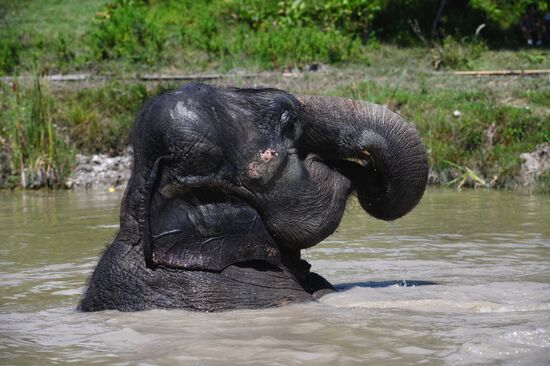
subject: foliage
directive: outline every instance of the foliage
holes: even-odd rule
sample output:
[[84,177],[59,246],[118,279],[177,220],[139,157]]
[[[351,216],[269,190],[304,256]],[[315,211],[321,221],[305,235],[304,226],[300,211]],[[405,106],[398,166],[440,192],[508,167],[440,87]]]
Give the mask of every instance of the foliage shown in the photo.
[[518,0],[514,1],[504,0],[471,0],[469,4],[471,8],[482,11],[486,16],[488,21],[495,22],[500,28],[505,29],[513,27],[517,24],[518,20],[523,13],[528,4],[535,4],[540,12],[544,11],[546,8],[546,0],[540,0],[536,1],[532,0]]
[[468,69],[472,69],[472,62],[480,57],[487,48],[483,42],[477,39],[470,39],[465,37],[458,41],[450,36],[446,36],[440,44],[436,43],[431,51],[432,65],[436,70],[442,66],[448,68],[461,70]]
[[10,151],[16,179],[11,178],[12,182],[28,188],[51,187],[62,186],[65,178],[73,167],[76,149],[85,153],[107,153],[113,155],[120,154],[125,149],[129,130],[135,114],[145,99],[159,92],[160,89],[147,90],[143,84],[135,84],[129,85],[117,82],[109,83],[101,87],[66,91],[56,95],[55,100],[37,78],[31,87],[1,84],[0,95],[0,148]]
[[[394,42],[400,45],[419,45],[430,48],[434,65],[448,68],[465,69],[472,68],[478,55],[485,50],[485,45],[516,45],[520,38],[515,26],[527,1],[508,2],[501,0],[448,1],[440,20],[439,37],[430,40],[429,34],[440,0],[213,0],[203,1],[181,0],[108,0],[90,0],[83,4],[44,0],[42,7],[31,1],[23,6],[12,0],[3,6],[5,27],[0,28],[0,72],[4,74],[29,71],[39,64],[51,72],[69,72],[78,69],[93,69],[110,72],[124,72],[131,69],[171,68],[176,69],[227,69],[237,67],[272,69],[301,66],[311,62],[335,63],[348,62],[364,63],[369,49],[379,47],[379,40]],[[525,53],[525,60],[530,65],[544,65],[544,54]],[[486,25],[477,37],[473,36],[481,23]],[[43,21],[59,16],[63,21]]]
[[123,58],[135,62],[153,64],[160,59],[164,46],[165,39],[156,19],[148,17],[148,9],[144,1],[132,0],[116,0],[107,4],[102,12],[96,13],[94,27],[89,36],[90,45],[95,59],[102,60]]
[[62,184],[64,175],[70,170],[74,155],[74,147],[60,136],[58,128],[54,123],[52,109],[53,99],[44,93],[42,84],[36,78],[31,89],[19,91],[14,84],[11,88],[3,86],[1,91],[2,95],[0,114],[0,120],[2,120],[2,133],[8,137],[8,145],[11,151],[12,163],[16,172],[20,177],[22,186],[34,188],[45,186],[54,187]]
[[306,27],[315,26],[322,30],[336,29],[353,36],[357,36],[368,33],[369,23],[380,9],[379,0],[348,0],[344,1],[336,0],[270,0],[266,1],[250,0],[229,0],[225,6],[224,12],[229,14],[231,18],[239,22],[249,25],[251,29],[256,30],[260,29],[262,25],[269,24],[288,27]]
[[247,26],[252,30],[256,30],[267,21],[275,19],[278,13],[279,5],[277,0],[230,0],[222,3],[221,13],[225,14],[229,20],[235,23],[240,23]]
[[[241,1],[231,0],[218,7],[208,3],[190,4],[182,20],[181,42],[183,48],[192,48],[204,52],[211,62],[239,64],[242,59],[253,60],[259,67],[269,69],[299,66],[313,62],[334,63],[354,60],[361,61],[361,43],[358,37],[349,31],[352,23],[357,28],[370,18],[366,14],[366,9],[373,9],[372,5],[360,8],[366,1],[356,1],[344,2],[342,6],[337,6],[335,2],[305,1]],[[344,22],[346,15],[349,19],[357,18],[357,22]]]
[[442,161],[455,168],[460,172],[458,177],[453,179],[446,184],[451,185],[457,185],[458,190],[459,189],[468,184],[472,184],[475,187],[487,187],[489,186],[487,182],[481,178],[480,178],[478,174],[468,167],[463,167],[448,161]]
[[13,39],[7,38],[0,42],[0,74],[9,74],[13,72],[20,62],[19,51],[19,47],[17,42]]
[[316,27],[263,27],[251,38],[242,33],[240,38],[242,46],[241,52],[247,57],[257,59],[259,64],[266,68],[282,68],[302,65],[314,62],[333,63],[360,59],[361,47],[359,41],[347,37],[337,30],[332,29],[320,33]]
[[534,50],[530,52],[519,52],[519,55],[526,60],[529,64],[534,65],[539,65],[545,62],[545,54],[542,52],[535,50]]
[[[440,19],[437,38],[444,38],[449,35],[458,40],[465,36],[473,37],[481,25],[485,25],[479,33],[487,43],[498,47],[519,45],[520,35],[516,26],[528,3],[536,3],[540,12],[546,10],[546,0],[519,0],[515,1],[503,0],[476,0],[462,1],[447,1]],[[423,37],[430,38],[434,20],[441,1],[437,0],[383,0],[381,4],[381,9],[374,19],[372,26],[381,39],[393,42],[403,46],[420,45],[424,43],[418,36],[418,32],[413,32],[410,24],[416,24]]]
[[204,51],[212,58],[219,57],[229,53],[230,44],[227,38],[228,34],[219,21],[218,9],[208,5],[207,3],[198,2],[197,4],[191,6],[188,13],[186,15],[181,28],[182,40],[182,44],[185,49],[189,47]]
[[57,59],[61,62],[65,64],[72,63],[75,59],[75,52],[70,49],[67,38],[65,36],[61,35],[59,38],[55,48],[56,54]]

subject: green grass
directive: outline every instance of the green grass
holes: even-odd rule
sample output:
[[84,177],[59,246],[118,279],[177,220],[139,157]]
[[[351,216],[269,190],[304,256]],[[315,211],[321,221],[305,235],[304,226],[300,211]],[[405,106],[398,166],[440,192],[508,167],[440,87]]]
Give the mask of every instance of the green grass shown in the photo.
[[[381,60],[379,44],[375,37],[380,30],[373,28],[377,14],[383,14],[390,5],[380,0],[321,1],[315,0],[280,1],[240,0],[182,1],[166,0],[84,0],[42,0],[8,0],[0,4],[0,13],[4,12],[0,29],[0,74],[27,74],[35,69],[47,73],[90,71],[94,73],[124,75],[147,71],[174,72],[194,72],[208,70],[226,71],[234,69],[263,70],[296,68],[315,62],[330,64],[354,64],[363,65],[388,61],[388,57],[418,64],[422,68],[435,69],[550,68],[550,58],[547,50],[525,49],[520,52],[488,50],[484,41],[467,32],[467,38],[450,31],[440,42],[427,42],[428,46],[414,48],[412,60],[408,60],[411,50],[395,47],[390,55]],[[408,25],[402,32],[412,33]]]
[[51,39],[63,34],[71,34],[76,37],[82,36],[89,30],[92,25],[95,13],[99,11],[107,2],[107,0],[45,0],[41,1],[33,0],[5,0],[8,7],[7,21],[8,25],[29,36],[41,36],[45,39]]
[[46,0],[42,1],[30,0],[6,0],[0,7],[5,9],[4,23],[0,28],[0,43],[5,42],[17,44],[17,58],[19,62],[13,67],[4,67],[0,69],[0,73],[8,74],[17,73],[30,73],[38,67],[43,71],[50,72],[69,72],[91,67],[88,61],[88,50],[82,42],[93,25],[94,15],[108,1],[102,0]]

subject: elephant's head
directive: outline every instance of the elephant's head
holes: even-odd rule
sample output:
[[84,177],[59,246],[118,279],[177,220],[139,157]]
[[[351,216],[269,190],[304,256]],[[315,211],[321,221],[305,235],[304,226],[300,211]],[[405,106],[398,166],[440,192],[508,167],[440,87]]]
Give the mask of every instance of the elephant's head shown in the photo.
[[355,191],[361,206],[371,215],[382,220],[394,220],[408,213],[419,201],[425,189],[427,178],[426,153],[413,126],[385,107],[366,102],[333,97],[295,96],[276,89],[220,89],[201,84],[189,84],[177,90],[155,97],[142,111],[133,129],[134,171],[123,203],[121,237],[135,244],[142,243],[147,264],[151,269],[159,266],[183,269],[217,271],[233,264],[260,260],[277,263],[284,257],[316,244],[335,231],[341,220],[348,197]]

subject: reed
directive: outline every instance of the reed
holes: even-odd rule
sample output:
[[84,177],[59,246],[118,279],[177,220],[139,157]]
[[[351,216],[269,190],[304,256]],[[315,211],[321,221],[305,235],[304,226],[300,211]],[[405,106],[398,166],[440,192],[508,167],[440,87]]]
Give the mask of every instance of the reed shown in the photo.
[[19,177],[17,184],[24,188],[57,187],[63,184],[64,178],[74,161],[75,149],[73,145],[63,139],[58,132],[53,120],[52,110],[54,101],[44,91],[44,87],[36,76],[31,89],[20,91],[14,83],[11,88],[3,88],[4,103],[7,107],[2,119],[6,125],[8,140],[7,146],[11,151],[13,174]]

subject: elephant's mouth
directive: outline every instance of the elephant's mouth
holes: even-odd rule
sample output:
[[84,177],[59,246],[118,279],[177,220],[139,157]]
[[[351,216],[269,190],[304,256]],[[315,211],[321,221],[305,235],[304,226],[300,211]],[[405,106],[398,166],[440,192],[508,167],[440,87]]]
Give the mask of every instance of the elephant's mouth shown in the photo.
[[364,150],[356,155],[336,161],[333,165],[335,169],[350,180],[354,191],[360,191],[363,197],[369,201],[373,202],[379,199],[385,194],[387,190],[388,180],[383,171],[377,167],[368,151]]

